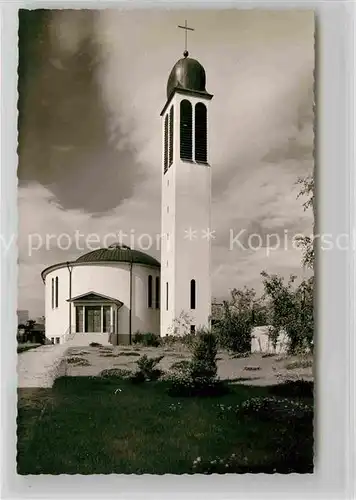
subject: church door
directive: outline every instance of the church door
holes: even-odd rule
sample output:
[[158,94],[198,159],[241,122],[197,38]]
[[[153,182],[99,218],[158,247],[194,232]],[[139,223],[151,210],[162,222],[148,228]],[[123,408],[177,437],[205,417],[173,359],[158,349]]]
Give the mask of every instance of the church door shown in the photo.
[[85,323],[85,330],[86,332],[95,333],[100,333],[101,331],[101,306],[87,306],[85,309],[86,314]]

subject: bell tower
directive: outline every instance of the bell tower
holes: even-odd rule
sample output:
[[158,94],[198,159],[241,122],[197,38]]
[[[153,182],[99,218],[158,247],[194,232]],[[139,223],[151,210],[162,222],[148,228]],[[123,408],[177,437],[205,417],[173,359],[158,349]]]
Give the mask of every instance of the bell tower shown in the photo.
[[210,101],[213,96],[206,91],[206,75],[203,66],[196,60],[189,57],[189,52],[185,50],[183,56],[174,66],[169,76],[167,86],[167,101],[161,113],[162,123],[162,193],[161,216],[161,336],[173,333],[178,326],[178,333],[183,333],[180,320],[184,315],[184,331],[194,331],[201,327],[208,327],[211,311],[210,259],[211,255],[211,166],[209,162],[208,123]]

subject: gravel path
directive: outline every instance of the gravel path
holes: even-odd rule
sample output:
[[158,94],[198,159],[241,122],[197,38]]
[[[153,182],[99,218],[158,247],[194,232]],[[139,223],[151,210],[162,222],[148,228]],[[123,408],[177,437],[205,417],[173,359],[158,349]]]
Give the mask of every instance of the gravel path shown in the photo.
[[65,371],[65,364],[64,359],[68,346],[64,344],[60,345],[46,345],[19,354],[18,357],[17,371],[18,377],[18,388],[39,387],[51,387],[55,379],[59,376],[64,375]]

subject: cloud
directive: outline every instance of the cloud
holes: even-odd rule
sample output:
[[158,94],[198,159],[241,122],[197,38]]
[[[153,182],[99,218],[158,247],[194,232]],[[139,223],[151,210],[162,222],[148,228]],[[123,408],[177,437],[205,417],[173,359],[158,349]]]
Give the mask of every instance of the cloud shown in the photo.
[[[123,242],[129,244],[134,248],[140,248],[147,245],[148,237],[138,238],[144,234],[148,234],[152,240],[152,247],[148,252],[159,259],[159,240],[156,236],[159,231],[160,205],[156,204],[156,214],[152,210],[152,198],[139,190],[136,197],[129,198],[110,212],[103,214],[88,213],[82,210],[65,209],[50,190],[37,183],[32,183],[24,187],[20,187],[18,197],[19,211],[20,215],[18,244],[19,250],[19,308],[25,309],[29,308],[37,316],[44,313],[43,288],[40,272],[46,267],[56,263],[75,259],[82,254],[110,244],[118,239],[119,234],[123,234]],[[142,216],[147,210],[154,214],[152,218],[145,220]]]
[[[183,34],[175,27],[186,18],[197,29],[190,37],[189,50],[204,66],[207,72],[207,90],[214,94],[209,114],[213,193],[212,217],[217,236],[213,243],[213,295],[224,296],[230,288],[246,285],[259,286],[261,269],[286,275],[292,272],[300,272],[300,252],[292,248],[276,251],[267,258],[265,247],[256,252],[229,251],[229,230],[245,229],[245,241],[252,232],[262,235],[301,232],[310,233],[312,228],[311,214],[303,211],[295,183],[298,177],[310,172],[313,166],[313,100],[314,26],[313,13],[305,11],[270,12],[258,10],[238,11],[101,11],[55,11],[50,22],[50,41],[45,45],[44,58],[26,95],[25,117],[20,144],[20,259],[20,302],[23,309],[31,300],[30,280],[36,290],[36,311],[44,306],[39,284],[39,269],[55,262],[75,257],[82,252],[72,247],[66,252],[53,245],[50,250],[40,250],[30,258],[25,251],[29,232],[97,233],[100,237],[111,232],[149,233],[154,237],[160,230],[161,132],[160,112],[165,102],[165,86],[171,68],[182,52]],[[160,257],[155,248],[151,253]]]

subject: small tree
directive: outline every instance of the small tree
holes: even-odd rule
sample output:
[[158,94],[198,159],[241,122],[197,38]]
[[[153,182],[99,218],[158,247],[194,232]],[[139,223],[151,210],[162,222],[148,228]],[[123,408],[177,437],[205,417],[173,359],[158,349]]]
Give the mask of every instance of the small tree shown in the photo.
[[145,380],[149,381],[158,379],[162,372],[157,366],[164,357],[163,355],[154,358],[150,358],[145,354],[136,362],[138,369],[134,374],[132,378],[132,382],[144,382]]
[[[297,180],[297,184],[300,185],[300,190],[296,198],[307,196],[307,200],[303,204],[304,212],[312,207],[314,220],[313,229],[315,225],[315,189],[314,174],[311,174],[305,177],[302,177]],[[308,268],[313,269],[314,265],[315,255],[315,246],[314,239],[309,236],[302,236],[297,239],[297,242],[303,253],[302,262],[303,266]]]
[[217,378],[217,338],[213,333],[203,330],[198,331],[194,342],[192,346],[192,359],[172,369],[168,377],[168,390],[171,395],[188,396],[204,395],[207,396],[217,394],[226,390],[225,386]]
[[204,377],[212,380],[215,379],[217,372],[217,364],[216,360],[217,352],[217,341],[216,336],[212,333],[203,331],[198,333],[196,342],[194,343],[191,364],[191,375],[193,379]]
[[26,323],[25,327],[25,331],[24,340],[27,342],[32,342],[33,340],[34,332],[35,320],[27,320]]
[[256,298],[256,291],[252,288],[245,287],[242,289],[233,289],[231,292],[231,300],[223,302],[221,313],[218,318],[214,323],[214,330],[217,334],[220,346],[235,352],[249,352],[251,348],[251,336],[253,327],[258,325],[265,324],[267,313],[266,307],[261,298]]
[[270,337],[275,348],[281,331],[284,331],[287,336],[289,344],[288,347],[290,353],[294,353],[299,350],[313,349],[313,333],[314,329],[313,314],[313,289],[314,281],[313,277],[302,281],[298,287],[293,286],[297,277],[292,274],[286,284],[283,278],[276,275],[269,275],[265,272],[261,272],[266,296],[270,303],[270,316],[269,320],[270,328]]
[[182,310],[177,318],[174,318],[172,324],[169,328],[167,333],[169,334],[167,335],[178,336],[184,336],[189,334],[190,332],[190,326],[192,322],[192,318],[191,317],[188,313],[183,310]]

